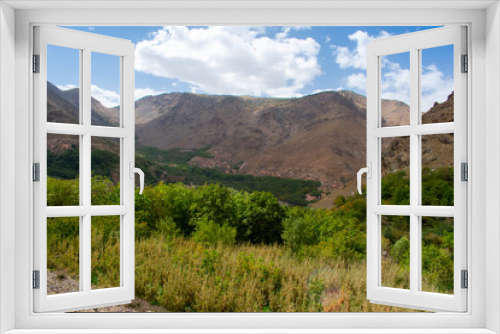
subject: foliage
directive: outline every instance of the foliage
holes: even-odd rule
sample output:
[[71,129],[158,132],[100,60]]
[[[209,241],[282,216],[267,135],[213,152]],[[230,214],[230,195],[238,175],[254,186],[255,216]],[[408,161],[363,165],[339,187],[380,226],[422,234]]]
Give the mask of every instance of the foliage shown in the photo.
[[237,196],[238,219],[233,224],[237,229],[237,240],[241,242],[246,241],[256,244],[269,244],[282,242],[281,236],[283,229],[282,221],[285,216],[285,209],[281,206],[276,198],[270,192],[252,192],[254,193]]
[[72,145],[71,149],[66,150],[59,154],[56,154],[49,150],[47,150],[47,174],[53,177],[64,179],[75,179],[79,174],[79,166],[80,160],[78,147],[76,145]]
[[[282,206],[274,195],[265,191],[243,192],[217,184],[189,187],[183,184],[160,184],[146,186],[142,196],[136,196],[136,287],[138,296],[174,312],[197,311],[223,312],[298,311],[376,311],[399,310],[395,308],[372,305],[365,299],[366,253],[366,203],[364,195],[355,195],[338,201],[337,206],[331,209],[317,209]],[[453,289],[453,218],[424,217],[422,224],[422,287],[427,291],[450,293]],[[116,217],[92,217],[92,282],[95,287],[110,287],[119,284],[119,231]],[[383,278],[390,286],[409,287],[409,282],[409,225],[407,217],[384,216],[382,221],[383,267]],[[73,277],[78,277],[79,218],[49,218],[47,222],[48,268],[52,270],[63,270]],[[78,205],[79,185],[77,180],[61,180],[48,178],[48,205]],[[92,203],[111,203],[119,198],[119,185],[102,176],[93,176],[92,181]],[[404,173],[396,173],[385,176],[385,202],[390,203],[404,203],[406,199],[396,188],[406,182]],[[446,188],[435,186],[440,176],[450,171],[428,171],[425,181],[429,189],[442,189],[428,194],[430,202],[443,201]]]
[[410,184],[409,178],[405,171],[396,171],[398,172],[387,174],[382,180],[381,186],[382,194],[382,198],[383,204],[402,205],[408,205],[410,204],[409,200],[410,192],[409,188]]
[[216,244],[230,245],[235,244],[236,240],[236,228],[231,227],[226,224],[220,225],[211,220],[205,216],[196,221],[195,229],[192,235],[193,240],[206,245],[218,245]]
[[[187,164],[193,157],[198,156],[209,158],[213,157],[207,151],[208,147],[199,149],[187,150],[176,149],[166,150],[150,147],[138,146],[135,159],[137,167],[141,168],[145,174],[145,182],[149,185],[155,185],[166,175],[174,177],[183,177],[185,184],[193,184],[199,186],[207,184],[220,184],[226,187],[248,192],[261,191],[266,191],[271,193],[280,200],[294,205],[305,206],[309,204],[306,200],[306,193],[316,193],[320,182],[267,176],[261,177],[250,175],[238,175],[226,174],[215,169],[201,168]],[[74,145],[72,148],[58,154],[48,151],[47,156],[48,175],[54,178],[64,180],[75,179],[79,174],[79,151]],[[105,177],[116,183],[118,182],[119,156],[114,152],[106,150],[92,149],[92,175]],[[238,162],[238,168],[244,162]]]
[[139,154],[149,161],[153,161],[162,163],[187,164],[190,160],[196,156],[206,157],[208,158],[213,157],[207,152],[210,147],[204,147],[204,148],[188,150],[178,149],[163,150],[155,147],[143,146],[140,145],[136,148]]

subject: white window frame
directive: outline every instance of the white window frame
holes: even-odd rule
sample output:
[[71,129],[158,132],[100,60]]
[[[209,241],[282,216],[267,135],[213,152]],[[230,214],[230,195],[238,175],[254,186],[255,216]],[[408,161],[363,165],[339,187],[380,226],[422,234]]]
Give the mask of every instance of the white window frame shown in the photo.
[[[131,41],[57,27],[37,26],[34,29],[34,52],[39,55],[39,73],[33,74],[34,96],[34,162],[40,164],[39,181],[33,184],[34,216],[33,224],[34,236],[34,270],[39,270],[39,289],[34,289],[34,312],[68,311],[86,309],[90,307],[106,306],[130,303],[135,294],[134,226],[135,222],[134,187],[133,172],[135,149],[134,56],[134,46]],[[79,124],[71,124],[47,122],[47,45],[53,45],[78,50],[80,61],[80,91]],[[79,292],[47,295],[47,221],[48,217],[79,217]],[[80,180],[79,206],[47,207],[47,138],[48,134],[78,135],[79,139],[80,165],[79,181]],[[91,233],[93,216],[120,216],[120,284],[116,287],[104,289],[91,289]],[[115,127],[96,126],[91,124],[91,79],[92,57],[93,52],[117,56],[120,66],[120,100],[119,125]],[[120,205],[91,205],[91,141],[93,137],[111,137],[119,140],[120,154]]]
[[[210,329],[214,332],[239,332],[234,328],[254,328],[254,332],[276,332],[288,328],[282,332],[306,333],[310,332],[415,333],[415,328],[424,333],[491,333],[500,331],[500,299],[499,226],[500,176],[498,172],[500,139],[499,133],[500,47],[500,13],[497,2],[424,2],[371,2],[368,10],[365,1],[309,2],[305,1],[231,4],[226,5],[215,2],[182,4],[175,2],[161,4],[144,1],[144,5],[132,4],[133,9],[142,6],[148,10],[124,9],[104,10],[96,6],[121,6],[106,2],[79,2],[72,7],[60,10],[41,10],[61,6],[72,6],[65,2],[23,2],[9,1],[10,5],[36,9],[16,10],[14,23],[11,18],[13,11],[4,3],[0,4],[0,25],[15,31],[15,54],[6,29],[0,31],[0,43],[8,47],[0,52],[0,68],[11,74],[8,78],[0,78],[0,85],[2,129],[8,124],[15,127],[15,149],[9,149],[5,135],[12,132],[0,132],[0,158],[15,158],[15,182],[8,182],[13,164],[0,159],[0,181],[15,187],[15,227],[2,220],[1,235],[0,263],[2,267],[0,317],[5,321],[1,328],[5,330],[16,328],[15,333],[36,333],[38,329],[58,329],[65,334],[84,327],[94,334],[109,331],[134,333],[130,328],[170,329],[162,332],[180,332],[174,328]],[[81,25],[162,25],[167,23],[178,25],[381,25],[435,25],[464,24],[469,27],[469,50],[470,63],[468,132],[472,134],[469,143],[470,163],[469,204],[469,226],[468,262],[470,285],[468,291],[469,309],[467,313],[401,314],[120,314],[34,314],[32,304],[30,248],[32,244],[32,185],[30,178],[32,147],[32,100],[25,98],[32,95],[31,59],[32,25],[39,24]],[[7,191],[2,185],[0,208],[5,211]],[[5,95],[14,90],[8,84],[15,74],[15,97],[10,99]],[[5,104],[15,107],[15,116],[5,111]],[[15,245],[7,239],[15,237]],[[486,183],[486,172],[491,172]],[[390,9],[395,6],[405,9]],[[9,66],[15,66],[15,72]]]
[[[467,270],[467,238],[466,234],[467,202],[467,182],[461,180],[460,164],[467,163],[467,135],[466,126],[467,104],[467,73],[461,73],[461,55],[467,55],[466,26],[450,26],[373,40],[367,45],[367,160],[371,176],[367,180],[367,298],[372,302],[427,310],[464,312],[467,308],[467,290],[461,287],[461,270]],[[453,45],[454,97],[454,121],[446,123],[422,124],[421,109],[421,74],[422,50],[447,45]],[[452,294],[433,293],[422,291],[422,220],[423,216],[432,217],[454,217],[454,290]],[[454,206],[422,206],[421,192],[422,188],[421,177],[421,136],[442,133],[454,133]],[[382,57],[404,52],[409,53],[410,73],[410,125],[382,127],[381,93]],[[410,289],[404,289],[382,286],[381,217],[385,215],[408,216],[410,224],[409,230],[410,248]],[[381,162],[382,151],[381,139],[390,137],[405,137],[409,138],[410,160],[410,205],[381,205],[381,183],[382,179]]]

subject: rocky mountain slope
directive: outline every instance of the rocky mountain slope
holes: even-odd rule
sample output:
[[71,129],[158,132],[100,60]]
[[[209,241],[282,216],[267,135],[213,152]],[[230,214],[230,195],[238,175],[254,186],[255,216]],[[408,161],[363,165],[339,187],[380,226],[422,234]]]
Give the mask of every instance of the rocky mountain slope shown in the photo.
[[[366,97],[347,91],[336,92],[328,92],[292,99],[280,99],[174,93],[142,98],[136,104],[136,131],[140,144],[147,146],[153,146],[163,149],[192,149],[209,147],[209,152],[213,157],[194,157],[191,163],[200,167],[216,168],[227,173],[251,174],[258,176],[274,176],[321,181],[323,190],[341,187],[355,176],[357,170],[363,166],[365,159],[366,131]],[[394,124],[408,112],[408,106],[398,101],[384,101],[384,107],[388,110],[386,124]]]
[[[138,143],[143,146],[150,146],[166,150],[171,149],[191,150],[209,147],[207,156],[195,156],[189,163],[199,167],[217,169],[229,174],[249,174],[257,176],[272,176],[321,181],[322,192],[346,192],[345,188],[352,188],[356,173],[366,162],[366,97],[348,91],[332,91],[296,98],[260,98],[244,96],[209,95],[183,93],[172,93],[145,97],[136,102],[136,133]],[[48,82],[48,121],[55,121],[76,123],[78,118],[78,89],[62,91]],[[453,156],[452,151],[453,135],[425,136],[422,141],[424,165],[432,168],[452,164]],[[409,138],[386,139],[383,145],[383,172],[409,168]],[[399,101],[383,100],[382,105],[384,111],[383,126],[392,126],[408,122],[409,106]],[[92,125],[116,126],[119,122],[119,108],[105,108],[99,101],[92,99]],[[436,105],[423,115],[423,123],[447,122],[453,120],[453,93],[447,101]],[[116,146],[105,138],[93,141],[93,146],[101,149],[116,150]],[[49,149],[61,148],[61,139],[50,138]],[[73,140],[63,139],[67,146]]]
[[[47,121],[50,122],[62,123],[79,124],[79,89],[77,88],[63,91],[51,83],[47,81]],[[104,106],[97,100],[92,97],[91,104],[91,124],[102,126],[119,126],[119,108],[108,108]],[[78,137],[66,135],[52,135],[48,134],[48,149],[55,153],[60,153],[65,150],[70,148],[74,145],[78,146]],[[114,141],[106,138],[93,138],[92,143],[92,147],[115,152],[119,150]]]
[[[453,167],[454,134],[422,135],[421,148],[422,146],[422,167],[433,170],[445,167]],[[382,154],[382,171],[383,175],[391,172],[404,171],[409,175],[410,153],[408,137],[382,139],[382,145],[383,149]],[[453,122],[454,118],[454,95],[453,93],[448,96],[447,100],[441,103],[437,103],[427,112],[422,114],[422,124]],[[333,189],[330,195],[326,196],[311,206],[318,208],[326,208],[331,207],[336,197],[341,195],[346,197],[356,192],[356,180],[353,179],[346,183],[344,187]]]

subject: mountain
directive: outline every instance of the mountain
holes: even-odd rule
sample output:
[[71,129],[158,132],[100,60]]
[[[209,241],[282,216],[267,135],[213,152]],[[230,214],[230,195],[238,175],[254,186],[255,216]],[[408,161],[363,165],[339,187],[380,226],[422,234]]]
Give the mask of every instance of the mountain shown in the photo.
[[[75,88],[63,91],[56,86],[49,82],[47,82],[47,122],[54,122],[78,124],[79,116],[79,89]],[[119,107],[112,108],[108,108],[102,105],[99,101],[92,97],[91,100],[91,125],[110,126],[119,126]]]
[[[422,167],[425,168],[435,169],[445,167],[453,167],[453,162],[454,156],[453,152],[454,134],[438,134],[436,135],[425,135],[421,137],[422,157]],[[400,137],[398,138],[388,138],[386,147],[382,150],[382,174],[384,175],[389,172],[409,169],[410,149],[410,144],[409,137]],[[453,122],[454,118],[454,95],[453,93],[448,96],[447,100],[441,103],[435,103],[433,107],[427,112],[422,114],[422,124]]]
[[[62,90],[48,81],[47,83],[47,121],[51,122],[79,124],[79,89]],[[91,100],[91,124],[102,126],[119,126],[119,107],[115,108],[108,108],[102,105],[99,101],[92,97]],[[59,135],[48,135],[48,149],[57,153],[71,147],[71,145],[78,145],[78,138],[75,136]],[[111,140],[104,138],[95,138],[92,142],[92,146],[107,150],[111,150],[116,151],[116,144]]]
[[[144,97],[136,102],[136,134],[138,147],[149,147],[180,152],[205,152],[205,154],[193,154],[188,163],[196,167],[216,169],[228,174],[248,174],[256,176],[271,176],[320,181],[320,191],[348,195],[354,191],[356,172],[366,164],[366,97],[349,91],[332,91],[296,98],[261,98],[245,96],[211,95],[184,93],[172,93]],[[48,82],[48,121],[76,122],[78,113],[78,89],[63,91]],[[453,135],[423,136],[423,162],[426,167],[435,168],[442,164],[449,165],[453,158],[452,151]],[[382,158],[384,173],[409,168],[409,143],[407,138],[384,139]],[[408,122],[409,106],[400,101],[382,100],[383,111],[383,126],[392,126]],[[116,126],[119,122],[119,108],[106,108],[98,101],[92,98],[92,125]],[[422,116],[424,123],[453,121],[453,93],[446,101],[435,105]],[[116,144],[105,138],[94,139],[92,146],[100,150],[116,151]],[[61,145],[61,141],[49,140],[49,150]],[[152,174],[155,161],[151,161]]]
[[[453,167],[453,162],[454,156],[453,152],[454,134],[439,134],[437,135],[426,135],[421,137],[422,157],[422,167],[433,170],[445,167]],[[390,172],[405,171],[409,176],[410,150],[408,137],[397,137],[382,139],[382,152],[381,163],[383,176]],[[454,96],[453,91],[443,103],[435,103],[430,110],[422,114],[422,124],[454,122]],[[311,206],[316,208],[327,208],[331,206],[336,197],[341,195],[346,197],[355,193],[357,185],[354,178],[346,183],[344,187],[333,190],[330,195],[326,196]],[[398,120],[398,114],[406,113],[405,109],[399,110],[399,112],[397,107],[392,113],[387,113],[384,115],[395,115],[394,120]],[[391,124],[391,120],[385,123],[383,119],[383,124]]]
[[[227,173],[250,174],[258,176],[274,176],[321,181],[324,192],[342,186],[354,177],[356,173],[365,163],[366,129],[366,97],[347,91],[335,92],[331,91],[298,98],[282,99],[176,93],[146,97],[136,102],[136,133],[140,144],[165,149],[179,148],[189,150],[207,147],[212,157],[194,157],[190,163],[199,167],[216,168]],[[385,123],[392,125],[409,113],[408,106],[402,102],[383,100],[384,107],[387,111]]]

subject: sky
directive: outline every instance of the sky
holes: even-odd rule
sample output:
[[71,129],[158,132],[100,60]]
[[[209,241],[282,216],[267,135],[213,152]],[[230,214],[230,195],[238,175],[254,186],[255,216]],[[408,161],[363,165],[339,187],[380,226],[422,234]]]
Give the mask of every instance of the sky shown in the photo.
[[[248,95],[262,97],[296,97],[334,90],[347,90],[366,95],[366,45],[370,40],[433,28],[429,27],[376,27],[354,26],[345,27],[315,26],[284,27],[280,26],[257,27],[227,26],[115,27],[98,26],[94,27],[66,27],[73,29],[131,40],[135,45],[135,98],[173,92],[186,92],[206,94]],[[453,45],[422,50],[422,111],[428,110],[435,101],[443,102],[453,89]],[[92,53],[91,94],[106,106],[111,107],[119,104],[119,58],[115,56]],[[381,98],[394,99],[409,103],[409,55],[405,53],[383,57]],[[79,81],[79,54],[77,50],[54,46],[48,46],[48,80],[63,90],[78,87]]]

